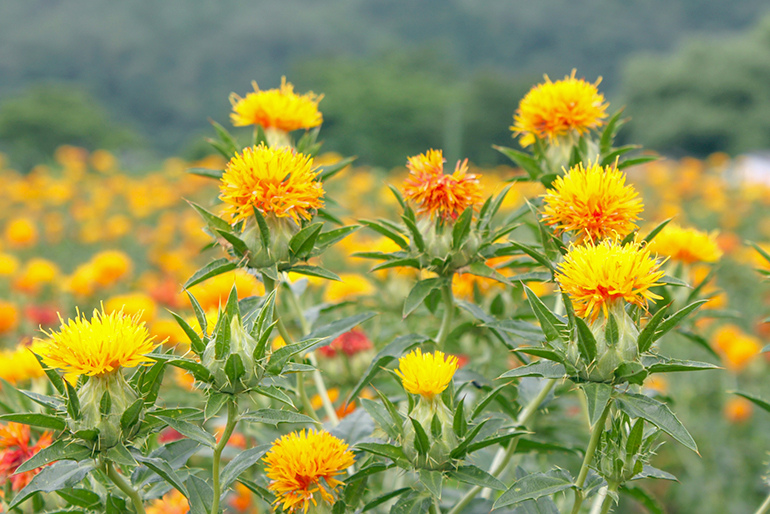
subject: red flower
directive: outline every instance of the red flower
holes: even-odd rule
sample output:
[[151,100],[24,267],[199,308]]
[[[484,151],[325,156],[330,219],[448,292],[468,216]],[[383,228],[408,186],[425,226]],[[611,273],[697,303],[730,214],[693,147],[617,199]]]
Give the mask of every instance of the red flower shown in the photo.
[[14,423],[9,423],[5,425],[0,425],[0,480],[4,481],[11,480],[13,490],[18,491],[27,485],[40,468],[30,471],[14,475],[18,467],[42,449],[49,446],[52,442],[52,435],[48,431],[41,435],[34,446],[30,446],[30,426]]
[[373,348],[373,344],[362,330],[354,329],[344,333],[334,340],[330,345],[319,348],[319,352],[326,357],[334,357],[338,352],[342,352],[349,357],[351,357],[360,352],[368,350]]

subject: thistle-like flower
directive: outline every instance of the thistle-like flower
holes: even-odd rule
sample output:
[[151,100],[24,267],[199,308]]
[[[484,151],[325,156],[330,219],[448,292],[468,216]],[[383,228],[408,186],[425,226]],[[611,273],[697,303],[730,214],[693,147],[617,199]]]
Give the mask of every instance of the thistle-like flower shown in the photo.
[[545,139],[557,144],[560,137],[573,133],[581,135],[592,129],[600,127],[603,123],[608,105],[597,88],[601,78],[593,84],[575,78],[576,69],[561,81],[552,82],[546,74],[544,82],[532,88],[521,101],[514,117],[514,125],[510,127],[515,135],[520,135],[520,145],[527,146],[533,144],[536,138]]
[[556,178],[551,187],[544,196],[544,211],[543,218],[547,225],[553,226],[557,234],[563,232],[574,232],[580,240],[589,239],[595,242],[605,238],[623,237],[638,227],[634,223],[643,209],[643,204],[633,186],[625,184],[626,178],[625,174],[619,170],[610,166],[602,167],[598,163],[590,164],[586,168],[580,163],[570,169],[565,176]]
[[649,244],[650,250],[666,257],[673,261],[688,264],[699,262],[712,263],[716,262],[722,257],[722,252],[716,241],[717,232],[708,233],[692,228],[685,228],[669,222],[655,237]]
[[458,368],[457,358],[453,356],[445,356],[444,352],[427,353],[423,354],[419,348],[399,359],[399,367],[395,372],[402,380],[402,384],[407,392],[421,396],[427,400],[431,400],[442,393],[448,386]]
[[318,104],[323,97],[310,92],[304,95],[299,95],[294,92],[294,86],[283,77],[280,88],[265,90],[259,90],[256,81],[252,83],[254,91],[247,94],[244,99],[232,92],[230,99],[233,109],[231,117],[234,126],[240,126],[259,125],[266,129],[272,128],[287,132],[299,129],[309,129],[320,125],[323,120],[322,114],[318,111]]
[[334,495],[336,488],[343,483],[336,478],[354,463],[354,455],[343,441],[324,431],[304,430],[285,435],[275,441],[263,459],[267,465],[266,474],[271,481],[269,488],[276,496],[275,504],[280,504],[283,511],[290,513],[302,511],[306,513],[311,505],[317,505],[316,492],[323,501],[331,505],[336,501]]

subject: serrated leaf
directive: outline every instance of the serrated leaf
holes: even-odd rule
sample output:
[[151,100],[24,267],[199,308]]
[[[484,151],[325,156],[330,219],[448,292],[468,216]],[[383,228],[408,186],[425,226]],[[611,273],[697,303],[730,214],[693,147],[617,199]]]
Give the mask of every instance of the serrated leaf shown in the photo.
[[668,306],[664,306],[658,310],[648,322],[640,333],[637,339],[638,350],[640,354],[647,352],[655,341],[655,335],[659,326],[663,319],[668,308]]
[[[590,363],[594,361],[597,355],[597,345],[595,337],[588,326],[582,318],[576,317],[575,321],[577,336],[578,348],[586,363]],[[615,328],[617,332],[617,326]]]
[[388,458],[401,464],[404,464],[409,462],[401,447],[389,444],[379,443],[358,443],[355,447],[355,449],[364,451],[376,455]]
[[221,487],[224,492],[230,485],[235,482],[242,473],[255,464],[267,453],[271,446],[270,444],[267,444],[247,449],[239,453],[222,469],[221,476]]
[[418,421],[413,418],[409,418],[413,426],[415,431],[414,446],[416,451],[421,455],[426,455],[430,450],[430,441],[426,432],[422,426]]
[[669,331],[675,327],[685,318],[699,307],[710,300],[700,300],[690,304],[663,320],[660,324],[653,338],[653,342],[659,339]]
[[303,228],[292,237],[289,243],[290,250],[298,259],[303,259],[310,255],[314,247],[324,223],[317,222],[309,225]]
[[731,393],[742,397],[750,401],[757,406],[766,411],[770,413],[770,402],[763,400],[757,396],[741,392],[734,391],[730,391]]
[[343,280],[336,274],[319,266],[305,265],[294,265],[284,271],[297,273],[303,275],[317,277],[340,282]]
[[215,437],[207,432],[199,426],[186,421],[165,416],[160,416],[156,415],[155,417],[162,420],[172,428],[181,434],[200,443],[213,448],[216,446],[216,441]]
[[420,481],[425,487],[431,495],[440,500],[441,496],[443,483],[443,476],[441,472],[422,469],[418,473]]
[[612,385],[601,383],[589,382],[581,386],[584,392],[587,400],[587,406],[590,425],[593,427],[598,421],[610,400],[613,389]]
[[22,463],[14,472],[16,474],[34,470],[35,469],[60,460],[69,460],[80,461],[90,457],[94,453],[91,449],[72,442],[59,439],[53,442],[50,446],[43,448],[27,460]]
[[370,510],[375,508],[380,505],[392,499],[414,490],[410,487],[405,487],[384,494],[376,498],[364,506],[362,513]]
[[210,514],[209,506],[212,504],[214,495],[212,487],[205,481],[199,478],[194,475],[190,475],[185,482],[189,500],[190,514]]
[[376,316],[379,313],[372,311],[366,311],[348,317],[333,321],[333,322],[314,328],[311,333],[304,337],[299,343],[303,343],[311,340],[315,341],[308,351],[314,350],[318,348],[329,344],[335,339],[344,333],[349,331],[362,323]]
[[402,219],[407,228],[412,236],[412,240],[417,250],[421,252],[425,251],[425,244],[424,239],[418,228],[416,224],[412,219],[405,215],[402,215]]
[[487,472],[473,465],[464,465],[452,470],[447,473],[449,477],[464,483],[497,490],[506,490],[506,485],[496,478]]
[[425,299],[432,291],[441,287],[443,278],[430,278],[428,279],[418,281],[411,290],[404,304],[402,315],[405,318],[421,305]]
[[617,396],[617,401],[620,408],[629,415],[635,418],[643,418],[671,436],[688,448],[698,453],[696,444],[687,430],[665,404],[646,396],[632,393],[622,393]]
[[296,412],[273,409],[257,409],[259,410],[247,412],[241,416],[241,420],[249,422],[256,422],[268,424],[276,426],[280,423],[309,423],[316,424],[317,422],[310,417]]
[[545,305],[533,291],[525,285],[523,285],[528,300],[531,307],[540,324],[542,330],[548,342],[558,340],[567,341],[567,336],[566,332],[567,326],[549,309]]
[[403,249],[408,251],[409,247],[409,244],[401,235],[377,222],[368,220],[359,220],[359,223],[390,239]]
[[233,270],[237,267],[235,263],[226,258],[221,258],[210,263],[197,271],[184,285],[184,289],[187,289],[208,279]]
[[473,208],[468,206],[456,220],[452,232],[452,247],[456,250],[460,249],[467,239],[470,233],[473,213]]
[[78,462],[69,460],[63,460],[52,464],[44,468],[37,474],[32,479],[14,498],[8,507],[8,511],[13,509],[37,492],[51,493],[57,490],[77,485],[89,473],[95,468],[95,464],[92,460]]
[[494,508],[499,508],[520,503],[526,500],[533,500],[569,489],[573,486],[573,481],[567,474],[562,471],[561,473],[535,473],[525,476],[517,481],[506,491],[502,494],[494,504]]
[[566,376],[566,370],[563,364],[551,361],[538,361],[533,363],[510,370],[502,374],[498,379],[510,378],[533,377],[539,377],[553,379],[558,379]]
[[58,417],[50,415],[37,413],[14,413],[10,414],[0,415],[0,421],[18,423],[36,427],[51,429],[57,431],[64,430],[67,426],[66,422],[62,419]]
[[382,429],[387,433],[390,438],[395,439],[399,438],[400,432],[393,422],[385,406],[375,401],[364,398],[360,400],[361,405],[380,427]]
[[206,419],[210,419],[217,415],[230,397],[229,395],[212,391],[208,395],[205,406],[204,413]]

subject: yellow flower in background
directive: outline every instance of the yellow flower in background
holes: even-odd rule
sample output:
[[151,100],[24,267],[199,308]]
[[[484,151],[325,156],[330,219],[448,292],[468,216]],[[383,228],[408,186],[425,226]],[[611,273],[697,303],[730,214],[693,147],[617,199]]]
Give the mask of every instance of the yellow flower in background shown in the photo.
[[669,387],[668,382],[666,378],[660,374],[655,374],[647,377],[644,381],[644,387],[658,392],[661,394],[667,394]]
[[21,217],[10,220],[5,227],[5,239],[13,248],[27,248],[35,245],[38,239],[38,230],[35,222],[28,218]]
[[157,306],[154,300],[147,294],[140,292],[134,292],[126,294],[113,296],[105,302],[104,309],[105,313],[122,312],[125,316],[136,317],[142,322],[149,323],[156,317]]
[[[482,296],[493,290],[504,289],[505,285],[496,280],[467,273],[458,272],[453,275],[452,280],[452,289],[453,293],[456,297],[468,300],[473,301],[476,288]],[[486,260],[486,264],[506,276],[512,275],[510,268],[502,267],[498,268],[498,266],[510,260],[510,257],[497,257]]]
[[90,296],[94,294],[96,287],[96,282],[95,278],[96,274],[92,264],[89,262],[78,266],[70,276],[65,280],[64,289],[74,295],[81,298]]
[[683,228],[673,223],[669,223],[649,244],[650,250],[664,256],[668,257],[673,261],[691,264],[698,262],[715,263],[721,258],[722,252],[717,242],[717,231],[709,233],[692,228]]
[[439,351],[423,354],[419,348],[399,359],[399,368],[394,371],[402,379],[402,383],[406,391],[412,394],[420,395],[429,400],[443,392],[448,386],[458,368],[458,359],[453,356],[447,356]]
[[98,253],[91,259],[94,275],[94,280],[100,285],[106,287],[113,285],[129,274],[132,268],[132,262],[128,255],[121,251],[113,250],[109,250]]
[[111,153],[109,151],[100,149],[93,152],[90,157],[91,165],[94,169],[102,173],[109,173],[115,171],[118,163],[116,157]]
[[312,212],[323,206],[324,187],[317,179],[317,172],[312,170],[313,159],[290,148],[286,147],[274,149],[261,144],[254,147],[246,148],[230,160],[220,182],[221,200],[226,204],[225,213],[232,215],[234,222],[252,217],[254,208],[258,209],[263,215],[281,218],[291,218],[295,223],[312,218]]
[[304,430],[285,435],[275,441],[263,459],[266,464],[266,474],[271,481],[268,488],[276,495],[275,504],[280,504],[282,510],[289,513],[306,512],[311,504],[317,505],[316,494],[331,506],[335,501],[334,493],[342,482],[336,478],[355,462],[353,454],[344,442],[325,431]]
[[19,267],[19,259],[13,255],[4,253],[0,253],[0,276],[11,276],[15,274]]
[[108,314],[103,311],[94,310],[92,320],[87,320],[82,314],[67,322],[63,321],[59,330],[46,333],[50,340],[40,351],[46,365],[77,375],[97,376],[109,373],[123,367],[129,368],[154,363],[153,359],[146,356],[158,346],[150,335],[144,323],[139,321],[138,316],[130,317],[118,311]]
[[723,356],[727,368],[734,372],[739,372],[744,369],[749,362],[761,352],[761,345],[759,340],[754,336],[747,334],[735,325],[727,324],[717,329],[713,336],[713,343],[717,351]]
[[188,500],[186,499],[184,495],[175,489],[171,489],[173,490],[159,499],[153,500],[145,510],[146,514],[188,514],[190,509]]
[[467,207],[475,207],[481,200],[481,186],[476,175],[468,173],[467,161],[458,161],[455,170],[452,174],[444,174],[443,170],[444,158],[441,150],[430,150],[424,154],[408,158],[407,168],[411,171],[402,186],[405,199],[416,203],[418,212],[427,213],[432,217],[436,216],[446,219],[456,219]]
[[375,288],[366,278],[358,274],[344,273],[339,275],[342,281],[330,281],[324,294],[324,301],[333,303],[349,299],[360,296],[368,296],[375,293]]
[[20,275],[16,279],[13,286],[18,290],[29,293],[35,294],[41,290],[44,285],[51,284],[59,277],[59,269],[56,264],[46,259],[38,258],[33,258],[27,262]]
[[555,229],[556,234],[564,232],[574,232],[581,240],[586,238],[596,241],[609,237],[623,237],[638,227],[635,223],[643,209],[643,204],[633,186],[626,184],[626,175],[619,170],[610,166],[603,167],[596,163],[589,163],[587,168],[581,163],[571,168],[565,176],[556,178],[552,186],[544,196],[544,221]]
[[225,304],[233,287],[236,287],[239,300],[251,296],[262,296],[265,292],[263,284],[255,277],[242,269],[238,269],[211,278],[201,283],[189,288],[189,292],[195,297],[205,311],[213,310],[215,312],[220,306]]
[[0,335],[2,335],[12,331],[18,326],[19,318],[19,311],[16,305],[10,302],[4,300],[0,300]]
[[659,269],[661,265],[646,247],[634,243],[630,243],[622,246],[609,240],[605,240],[599,243],[580,246],[572,246],[558,267],[555,279],[563,292],[569,295],[579,316],[594,321],[602,311],[606,317],[610,305],[621,300],[643,307],[647,305],[648,301],[662,298],[650,291],[664,275],[664,271]]
[[309,129],[320,125],[323,120],[322,114],[318,109],[318,104],[324,96],[309,92],[304,95],[299,95],[294,92],[294,86],[283,78],[279,89],[260,90],[256,82],[252,82],[254,92],[247,93],[246,97],[242,98],[233,93],[229,96],[233,109],[231,119],[234,126],[240,126],[259,125],[266,129],[273,128],[288,132],[300,129]]
[[156,340],[163,341],[169,346],[173,346],[179,344],[189,344],[189,340],[184,331],[175,320],[167,319],[161,319],[152,323],[149,327],[149,332]]
[[35,342],[31,345],[20,344],[13,350],[8,349],[0,350],[0,377],[12,384],[14,384],[31,379],[42,377],[44,372],[33,352],[40,353],[41,349],[45,343],[39,342]]
[[515,135],[520,135],[520,145],[525,146],[533,144],[536,138],[547,139],[551,142],[558,144],[558,138],[574,132],[581,135],[603,124],[608,104],[597,88],[602,78],[600,78],[593,84],[575,78],[576,69],[572,74],[559,81],[552,82],[546,74],[544,82],[531,89],[521,101],[514,117],[514,125],[510,127]]

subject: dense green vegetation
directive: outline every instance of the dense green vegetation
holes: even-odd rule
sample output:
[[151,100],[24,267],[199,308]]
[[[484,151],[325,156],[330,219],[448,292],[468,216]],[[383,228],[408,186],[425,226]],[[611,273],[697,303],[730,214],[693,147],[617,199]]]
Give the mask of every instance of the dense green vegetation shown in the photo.
[[[163,153],[195,152],[194,140],[209,130],[204,120],[210,117],[224,123],[229,92],[245,93],[255,78],[262,87],[275,87],[284,73],[301,89],[327,93],[322,108],[328,121],[327,148],[358,154],[363,162],[389,166],[403,160],[399,157],[437,144],[446,147],[450,156],[462,153],[483,164],[493,164],[498,157],[487,148],[490,141],[511,143],[507,129],[518,98],[543,72],[559,78],[574,68],[589,80],[603,75],[603,89],[611,98],[618,95],[623,63],[637,51],[669,52],[690,34],[718,36],[746,29],[768,8],[766,0],[743,0],[737,3],[707,0],[629,2],[548,0],[526,3],[462,0],[299,0],[238,2],[234,0],[210,2],[131,0],[33,0],[0,3],[0,84],[0,103],[9,103],[27,87],[40,81],[73,84],[102,102],[113,123],[144,135],[149,146]],[[641,86],[657,87],[658,72],[630,64],[627,85],[630,112],[637,118],[646,116],[635,107],[647,108]],[[714,144],[680,144],[686,151],[700,151],[707,147],[745,148],[716,138]],[[651,144],[671,135],[649,134],[649,123],[641,122],[638,136]],[[704,81],[695,64],[686,72],[694,84]],[[344,104],[348,118],[340,116]]]

